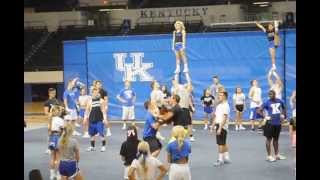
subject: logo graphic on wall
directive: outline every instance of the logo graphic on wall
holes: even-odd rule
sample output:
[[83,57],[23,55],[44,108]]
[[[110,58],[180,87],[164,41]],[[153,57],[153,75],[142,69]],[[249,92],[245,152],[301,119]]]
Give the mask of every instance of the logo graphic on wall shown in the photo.
[[127,80],[132,81],[137,81],[137,76],[138,76],[140,81],[153,81],[154,77],[147,72],[147,70],[153,67],[153,63],[143,63],[143,61],[144,53],[140,52],[135,52],[137,53],[129,53],[129,55],[132,59],[132,63],[126,63],[125,60],[127,57],[128,53],[114,53],[113,56],[115,60],[115,65],[117,70],[121,72],[123,72],[123,81]]

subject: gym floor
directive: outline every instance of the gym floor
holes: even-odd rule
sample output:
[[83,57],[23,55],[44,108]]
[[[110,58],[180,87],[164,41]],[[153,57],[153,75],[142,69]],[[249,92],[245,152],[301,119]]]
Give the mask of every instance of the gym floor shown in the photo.
[[[203,180],[219,179],[230,180],[268,180],[273,179],[290,180],[295,179],[294,172],[294,160],[287,127],[283,128],[279,139],[280,153],[286,156],[287,160],[281,160],[274,162],[266,162],[265,137],[260,133],[248,130],[242,131],[235,131],[233,125],[230,125],[227,140],[229,147],[230,157],[233,163],[217,167],[212,166],[218,157],[215,135],[206,130],[203,130],[203,125],[194,125],[195,130],[194,134],[196,141],[192,143],[192,152],[189,163],[191,168],[192,179]],[[112,136],[108,138],[107,145],[107,150],[104,152],[100,152],[101,141],[96,142],[97,150],[93,152],[86,152],[86,148],[89,147],[89,140],[81,137],[77,137],[80,147],[80,161],[79,166],[85,179],[90,180],[118,180],[123,179],[123,164],[119,155],[121,143],[126,139],[126,134],[124,130],[121,130],[122,125],[118,123],[112,125]],[[27,180],[29,172],[33,169],[39,169],[44,179],[49,179],[49,155],[44,153],[47,147],[47,127],[39,127],[25,128],[24,139],[24,179]],[[161,134],[166,137],[169,137],[171,126],[161,127]],[[162,162],[166,162],[166,153],[164,147],[160,154],[159,158]],[[142,139],[143,124],[138,124],[139,138]],[[166,147],[166,142],[162,142],[163,146]],[[167,180],[168,176],[163,179]]]

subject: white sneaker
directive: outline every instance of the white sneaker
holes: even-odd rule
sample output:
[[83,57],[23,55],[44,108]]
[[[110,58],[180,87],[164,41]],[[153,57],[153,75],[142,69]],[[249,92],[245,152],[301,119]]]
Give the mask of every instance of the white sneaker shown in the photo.
[[240,124],[239,130],[246,130],[246,128],[241,125]]
[[56,174],[54,169],[50,169],[50,180],[54,180],[56,178]]
[[76,123],[75,124],[76,127],[81,127],[80,124]]
[[239,130],[238,126],[235,126],[235,130],[238,131]]
[[224,159],[224,163],[227,164],[231,164],[232,161],[228,158],[226,159]]
[[74,131],[73,134],[73,136],[80,136],[82,134],[76,131]]
[[108,137],[112,135],[110,130],[107,130],[106,136],[108,136]]
[[107,147],[103,146],[101,148],[101,152],[105,152],[106,148]]
[[215,166],[217,167],[223,165],[225,163],[223,161],[217,160],[216,164],[215,162],[214,165]]
[[91,147],[91,146],[87,148],[87,152],[94,151],[95,151],[95,147]]
[[207,130],[208,128],[208,126],[206,124],[204,127],[204,130]]
[[159,131],[156,133],[156,138],[163,141],[165,140],[165,136],[164,138]]
[[193,132],[197,131],[195,130],[197,129],[192,129]]
[[270,162],[275,162],[277,160],[272,156],[268,156],[266,160]]
[[175,71],[174,72],[175,74],[180,73],[180,68],[181,67],[177,66]]
[[190,141],[193,142],[195,141],[195,139],[192,135],[192,137],[190,137]]
[[49,155],[51,154],[51,153],[50,149],[47,149],[45,153]]
[[126,128],[126,124],[123,124],[122,130],[125,130]]
[[90,138],[90,136],[87,131],[86,133],[83,133],[85,134],[81,137],[86,138]]
[[287,158],[284,156],[279,154],[276,156],[276,160],[285,160]]
[[188,67],[186,66],[185,66],[183,71],[184,73],[188,73],[189,71]]

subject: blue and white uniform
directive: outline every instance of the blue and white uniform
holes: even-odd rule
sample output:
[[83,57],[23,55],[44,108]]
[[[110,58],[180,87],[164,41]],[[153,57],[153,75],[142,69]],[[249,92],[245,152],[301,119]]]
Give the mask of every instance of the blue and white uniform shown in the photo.
[[63,176],[67,176],[65,177],[71,178],[75,177],[79,171],[78,163],[75,156],[76,150],[79,150],[78,144],[76,140],[77,139],[71,138],[65,148],[59,148],[60,150],[60,154],[59,173]]
[[78,99],[80,107],[79,114],[80,118],[84,118],[84,117],[86,106],[88,102],[91,98],[89,95],[80,95]]
[[66,89],[63,95],[63,100],[66,100],[67,102],[67,107],[66,107],[69,111],[68,110],[68,115],[65,116],[65,119],[68,120],[76,120],[77,118],[77,101],[78,95],[77,91],[79,91],[75,88],[71,90]]
[[271,48],[277,48],[277,47],[274,42],[275,37],[276,33],[274,29],[272,30],[268,30],[267,28],[266,33],[269,44],[268,47]]
[[155,119],[151,113],[149,112],[147,112],[145,124],[144,123],[143,140],[147,142],[149,142],[148,143],[150,147],[150,152],[152,153],[157,150],[162,148],[162,144],[160,142],[156,137],[157,130],[152,127],[152,124],[156,123]]
[[[262,103],[261,88],[257,87],[251,87],[249,94],[249,97],[251,101],[250,104],[250,120],[262,119],[261,118],[263,117],[257,112],[258,108],[262,105]],[[253,94],[251,98],[250,96],[250,91]]]
[[183,36],[182,32],[179,32],[175,31],[174,34],[175,32],[175,36],[174,47],[175,51],[180,51],[183,47]]
[[119,97],[124,100],[125,100],[125,103],[122,103],[122,120],[134,120],[135,118],[134,104],[134,100],[136,96],[136,95],[133,89],[129,88],[128,89],[124,88],[126,89],[121,90],[119,94]]
[[64,120],[61,118],[57,116],[53,117],[52,116],[51,129],[51,133],[49,137],[49,144],[48,148],[51,150],[58,150],[58,143],[61,133],[61,129],[63,128],[64,124]]

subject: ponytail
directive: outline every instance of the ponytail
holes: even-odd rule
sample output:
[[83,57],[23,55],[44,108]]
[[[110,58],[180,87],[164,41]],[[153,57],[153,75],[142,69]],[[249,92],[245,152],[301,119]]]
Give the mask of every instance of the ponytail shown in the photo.
[[140,164],[143,168],[143,172],[145,177],[146,175],[146,174],[148,170],[148,168],[146,162],[147,159],[150,154],[150,149],[149,144],[145,141],[141,141],[138,145],[138,153],[137,158]]
[[180,126],[175,126],[172,130],[172,134],[177,141],[179,150],[181,150],[182,146],[183,147],[186,134],[184,127]]
[[63,150],[68,146],[71,135],[72,137],[73,130],[73,126],[70,124],[68,124],[64,127],[62,135],[60,138],[59,147],[60,145],[60,150],[64,151]]

